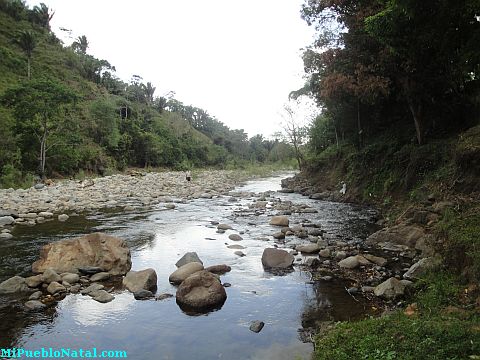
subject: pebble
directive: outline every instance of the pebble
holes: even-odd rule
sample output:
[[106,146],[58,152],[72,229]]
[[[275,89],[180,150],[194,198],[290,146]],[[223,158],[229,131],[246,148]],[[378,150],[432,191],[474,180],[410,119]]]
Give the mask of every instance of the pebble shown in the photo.
[[249,328],[252,332],[259,333],[263,328],[265,324],[264,323],[264,322],[256,320],[252,322]]

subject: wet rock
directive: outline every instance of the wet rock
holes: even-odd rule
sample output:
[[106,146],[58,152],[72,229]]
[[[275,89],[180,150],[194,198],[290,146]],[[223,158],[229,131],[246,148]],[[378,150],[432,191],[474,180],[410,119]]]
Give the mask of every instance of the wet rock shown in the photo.
[[143,289],[133,293],[135,299],[138,300],[145,300],[150,299],[155,297],[153,293],[150,291]]
[[217,227],[218,230],[222,230],[224,231],[233,229],[230,225],[226,224],[219,224]]
[[164,293],[159,295],[155,298],[155,300],[160,301],[173,297],[174,295],[168,293]]
[[60,282],[62,281],[62,277],[53,269],[51,268],[49,268],[45,270],[43,274],[43,281],[48,284],[55,281],[56,282]]
[[106,291],[102,289],[103,290],[97,290],[89,293],[89,294],[93,299],[94,300],[101,303],[107,303],[112,301],[115,297]]
[[310,254],[317,253],[320,251],[320,247],[315,243],[311,243],[313,244],[302,245],[298,245],[296,246],[296,250],[301,252],[304,253]]
[[231,267],[227,265],[223,264],[219,264],[221,265],[215,265],[205,268],[205,270],[210,272],[216,274],[220,275],[231,271]]
[[108,280],[111,276],[111,274],[107,272],[100,272],[91,276],[90,281],[93,282],[103,281]]
[[182,282],[177,291],[176,296],[177,303],[192,309],[199,310],[207,309],[223,305],[227,297],[225,290],[216,276],[207,271],[203,270],[198,272],[197,272],[190,276]]
[[88,295],[93,292],[104,289],[104,285],[98,284],[99,283],[94,283],[89,286],[81,291],[81,294],[84,295]]
[[382,297],[388,299],[393,299],[404,294],[405,286],[402,282],[395,278],[392,277],[375,287],[374,292],[375,296]]
[[323,230],[316,228],[310,228],[312,229],[308,229],[308,234],[312,236],[322,236],[323,234]]
[[187,278],[191,275],[199,271],[204,270],[204,269],[203,265],[197,262],[192,262],[184,265],[179,268],[169,276],[169,282],[176,285],[180,284]]
[[13,238],[13,235],[9,233],[0,233],[0,239],[8,240]]
[[228,245],[227,248],[232,249],[240,250],[245,249],[245,247],[241,245],[233,244],[235,245]]
[[19,276],[15,276],[13,277],[8,279],[0,283],[0,294],[12,294],[16,293],[29,292],[31,291],[25,281],[25,278]]
[[400,224],[391,227],[380,230],[369,236],[365,242],[369,245],[373,245],[381,243],[388,243],[407,246],[411,248],[415,248],[416,244],[421,238],[425,236],[425,232],[423,228],[419,226],[415,225],[410,225]]
[[189,263],[196,262],[201,264],[202,265],[204,264],[198,256],[196,252],[187,252],[175,263],[176,267],[179,268]]
[[240,257],[243,257],[247,255],[241,251],[235,251],[234,254]]
[[240,241],[244,239],[240,236],[241,235],[236,234],[230,234],[229,237],[230,240],[235,241]]
[[89,276],[93,275],[100,272],[103,272],[104,270],[103,268],[94,266],[85,266],[83,267],[79,267],[78,270],[81,274]]
[[62,281],[65,281],[71,284],[75,284],[75,283],[79,282],[80,278],[78,274],[74,273],[61,273]]
[[30,300],[25,303],[25,306],[28,310],[33,311],[41,310],[45,308],[47,306],[40,301],[36,300]]
[[47,218],[52,218],[54,214],[51,212],[41,212],[37,215],[40,217]]
[[361,265],[360,264],[360,263],[356,256],[351,256],[339,261],[338,265],[342,268],[353,269],[354,269]]
[[288,227],[289,223],[289,220],[287,216],[273,216],[270,221],[270,225],[277,226]]
[[317,267],[320,266],[321,263],[319,259],[317,258],[316,258],[311,257],[307,258],[304,264],[307,266],[313,267]]
[[337,260],[341,260],[346,258],[347,256],[346,252],[344,251],[337,251],[335,255],[335,259]]
[[263,251],[262,257],[262,263],[265,268],[287,268],[291,267],[294,261],[294,256],[290,254],[284,250],[272,248],[268,248]]
[[167,203],[169,204],[166,204],[163,206],[167,209],[172,210],[176,208],[176,205],[172,203]]
[[53,281],[48,285],[47,290],[47,292],[53,295],[62,292],[66,292],[66,287],[61,284],[55,281]]
[[30,295],[29,300],[39,300],[41,297],[43,293],[41,292],[43,291],[35,291],[34,293]]
[[69,290],[71,294],[76,294],[80,291],[81,285],[77,284],[72,286],[71,286]]
[[10,225],[14,223],[15,221],[15,219],[11,216],[1,216],[0,219],[0,226]]
[[25,283],[31,288],[36,288],[40,286],[43,282],[43,276],[41,275],[35,275],[37,276],[32,276],[25,278]]
[[127,273],[122,282],[125,287],[131,292],[136,292],[142,289],[153,291],[156,291],[157,285],[157,275],[154,269],[149,268],[144,270],[138,271],[131,271]]
[[281,239],[285,239],[285,234],[282,232],[276,232],[278,233],[274,233],[272,236],[276,239],[281,240]]
[[259,333],[263,328],[265,324],[261,321],[256,320],[252,322],[249,328],[251,332]]
[[40,259],[32,264],[32,271],[35,273],[42,273],[48,268],[52,268],[59,272],[70,272],[74,273],[78,270],[81,271],[87,267],[99,267],[103,271],[109,272],[113,275],[122,275],[129,271],[131,267],[131,258],[130,251],[125,241],[119,238],[101,233],[94,233],[88,235],[76,238],[63,240],[47,244],[42,247],[40,253]]

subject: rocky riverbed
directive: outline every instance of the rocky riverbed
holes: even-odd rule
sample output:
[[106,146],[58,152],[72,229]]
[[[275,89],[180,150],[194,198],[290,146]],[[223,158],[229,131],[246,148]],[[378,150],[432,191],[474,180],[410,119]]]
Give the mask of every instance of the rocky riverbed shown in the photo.
[[[334,321],[352,319],[372,314],[379,315],[395,306],[403,306],[402,297],[418,274],[428,265],[429,260],[421,260],[421,251],[413,246],[394,244],[385,247],[383,240],[395,237],[386,229],[376,232],[378,216],[375,210],[356,206],[317,200],[299,195],[266,190],[282,190],[269,179],[232,189],[243,177],[233,172],[202,173],[189,184],[181,173],[151,174],[140,176],[118,176],[96,179],[88,183],[71,182],[17,192],[7,191],[11,206],[5,211],[18,211],[12,225],[5,225],[5,230],[10,230],[14,239],[5,241],[25,246],[32,240],[35,245],[40,237],[45,244],[62,239],[62,235],[41,235],[47,224],[37,221],[40,209],[56,213],[83,213],[77,219],[85,218],[85,224],[75,236],[100,231],[122,238],[132,251],[132,269],[123,280],[116,281],[101,272],[97,275],[82,274],[66,268],[51,277],[38,279],[27,270],[15,279],[27,293],[37,290],[34,298],[8,303],[0,309],[9,320],[3,326],[2,331],[11,333],[13,324],[26,322],[24,317],[40,323],[29,327],[29,333],[8,344],[34,346],[49,339],[40,332],[44,316],[55,311],[55,324],[46,332],[65,346],[71,345],[62,332],[80,331],[92,333],[102,345],[117,345],[120,338],[134,354],[149,349],[156,354],[175,344],[177,348],[168,350],[173,358],[191,355],[186,347],[177,347],[190,335],[192,324],[197,324],[202,334],[196,336],[207,344],[212,333],[218,338],[215,346],[198,345],[199,358],[210,358],[226,351],[234,358],[273,358],[279,354],[295,356],[310,352],[297,340],[309,341],[310,335]],[[200,321],[186,319],[169,298],[174,293],[184,314],[196,315],[183,305],[193,305],[185,293],[200,283],[207,283],[220,291],[216,310]],[[148,272],[148,285],[134,290],[127,277]],[[183,253],[197,252],[202,265],[185,265],[178,260]],[[15,225],[16,219],[26,219],[20,215],[36,212],[35,227]],[[52,206],[48,209],[16,203],[23,193],[37,199],[31,203]],[[291,346],[272,349],[264,356],[258,355],[266,345],[290,342]],[[58,217],[49,223],[68,231],[75,219],[62,222]],[[60,192],[68,200],[68,209],[55,207],[61,200],[53,195]],[[159,336],[150,342],[139,338],[145,335],[145,328]],[[16,258],[18,262],[38,258],[38,252]],[[219,282],[211,274],[220,269],[228,269]],[[118,318],[104,308],[104,301],[117,310]],[[127,340],[132,333],[139,336],[133,336],[143,347]],[[9,247],[8,256],[15,260],[15,249]],[[180,286],[196,272],[198,277]],[[102,324],[106,324],[110,334],[105,334]],[[108,184],[102,193],[101,185],[104,180]],[[131,303],[137,299],[152,299],[147,301]],[[100,328],[91,314],[100,320]],[[41,312],[31,313],[32,306]],[[89,310],[79,314],[78,308]],[[157,287],[152,284],[153,272]],[[71,325],[73,316],[77,325]]]

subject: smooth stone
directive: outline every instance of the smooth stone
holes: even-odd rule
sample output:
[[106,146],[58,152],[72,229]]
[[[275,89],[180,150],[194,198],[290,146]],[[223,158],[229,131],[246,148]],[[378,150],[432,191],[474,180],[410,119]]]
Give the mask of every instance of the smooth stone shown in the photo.
[[346,252],[344,251],[338,251],[335,256],[336,259],[338,260],[342,260],[346,258],[347,256]]
[[184,265],[179,268],[169,276],[169,282],[176,285],[180,284],[187,278],[191,275],[199,271],[204,270],[204,268],[202,264],[198,262],[192,262]]
[[149,268],[144,270],[138,271],[131,271],[127,273],[123,280],[123,284],[130,292],[134,293],[142,289],[149,290],[153,292],[157,290],[157,275],[154,269]]
[[43,291],[35,291],[34,293],[30,295],[29,300],[39,300],[41,297],[43,293],[41,292]]
[[383,258],[384,257],[379,257],[369,254],[363,254],[363,257],[369,261],[379,266],[385,266],[387,263],[387,259]]
[[88,275],[93,275],[104,271],[103,268],[99,267],[91,266],[85,266],[87,267],[82,267],[78,268],[78,270],[81,274]]
[[237,250],[239,251],[235,251],[234,254],[240,257],[243,257],[247,255],[241,251]]
[[69,216],[65,214],[62,214],[58,216],[58,221],[62,222],[66,222],[64,221],[68,220]]
[[318,253],[320,251],[320,247],[315,243],[311,243],[313,244],[300,245],[296,245],[296,250],[301,252],[304,253],[310,254],[314,253]]
[[77,284],[72,286],[71,286],[69,290],[71,294],[76,294],[80,291],[81,287],[81,285]]
[[218,224],[217,227],[218,230],[222,230],[224,231],[233,229],[232,226],[231,226],[227,224]]
[[264,322],[256,320],[252,322],[249,328],[252,332],[259,333],[263,328],[265,324],[264,323]]
[[236,234],[230,234],[229,237],[230,240],[235,241],[240,241],[244,239],[240,236],[241,235]]
[[0,217],[0,226],[9,225],[13,224],[15,221],[15,219],[11,216],[4,216]]
[[269,268],[287,268],[291,267],[294,261],[294,256],[286,251],[284,250],[273,248],[268,248],[263,251],[262,257],[262,263],[264,267]]
[[13,237],[13,235],[9,233],[0,233],[0,239],[6,239],[4,240],[12,239]]
[[197,272],[190,276],[181,283],[176,294],[177,303],[192,309],[201,310],[223,305],[227,297],[225,290],[216,276],[208,271],[203,270]]
[[93,299],[94,300],[101,303],[107,303],[112,301],[115,297],[106,291],[104,290],[97,290],[90,293],[89,294]]
[[232,249],[238,250],[242,250],[246,248],[247,247],[241,246],[243,245],[234,244],[232,245],[228,245],[227,248]]
[[160,301],[170,298],[172,298],[174,295],[168,293],[165,293],[161,294],[157,296],[156,296],[155,300]]
[[104,285],[96,283],[93,283],[86,288],[82,290],[81,289],[81,294],[84,295],[88,295],[93,292],[104,289]]
[[13,277],[8,279],[0,283],[0,294],[10,294],[23,292],[27,292],[31,291],[25,281],[25,278],[19,276],[15,276]]
[[53,269],[52,268],[48,268],[44,271],[43,276],[43,282],[47,283],[48,284],[55,281],[60,283],[62,281],[62,277]]
[[322,257],[327,258],[331,256],[331,252],[330,249],[323,249],[319,251],[319,256]]
[[388,299],[393,299],[404,294],[404,292],[406,285],[397,279],[392,277],[375,287],[374,292],[375,296],[382,297]]
[[100,272],[95,274],[90,277],[90,281],[93,282],[104,281],[110,279],[111,275],[110,273],[106,272]]
[[41,302],[37,300],[29,300],[24,304],[27,309],[31,311],[41,310],[42,309],[46,308],[46,305]]
[[277,226],[287,227],[289,224],[289,220],[287,216],[273,216],[270,221],[270,225]]
[[231,271],[231,267],[230,266],[223,264],[219,264],[221,265],[215,265],[205,268],[205,270],[210,272],[216,274],[220,275]]
[[25,278],[25,283],[31,288],[36,288],[42,284],[44,280],[43,277],[43,275],[34,275],[36,276],[32,276]]
[[203,263],[196,252],[186,252],[175,264],[177,268],[178,268],[189,263],[195,262],[199,263],[203,265]]
[[79,282],[80,278],[78,274],[72,273],[63,273],[62,275],[61,273],[62,281],[65,281],[71,284],[75,284],[75,283]]
[[145,300],[150,299],[155,297],[153,293],[151,291],[143,289],[133,293],[134,298],[137,300]]
[[53,295],[58,293],[61,292],[66,292],[66,288],[61,284],[55,281],[53,281],[48,285],[47,290],[47,292]]
[[278,240],[285,239],[285,234],[282,232],[278,232],[271,235],[273,236],[273,237]]

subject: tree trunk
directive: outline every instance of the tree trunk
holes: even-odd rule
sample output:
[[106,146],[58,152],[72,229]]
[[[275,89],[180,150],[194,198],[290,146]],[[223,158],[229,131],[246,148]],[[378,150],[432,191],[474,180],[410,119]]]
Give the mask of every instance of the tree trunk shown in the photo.
[[409,103],[409,107],[412,114],[415,126],[418,145],[423,145],[424,143],[424,126],[422,112],[422,105],[420,104],[415,104],[410,98],[408,102]]
[[357,98],[357,120],[358,134],[358,138],[359,148],[362,148],[363,146],[363,139],[362,134],[363,136],[363,131],[361,123],[360,101],[360,100],[361,99]]
[[29,81],[31,78],[31,62],[30,57],[27,57],[27,75]]
[[44,133],[41,139],[40,144],[40,176],[42,179],[42,181],[45,177],[45,173],[46,155],[46,133]]

